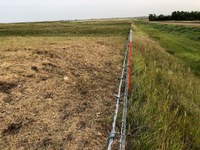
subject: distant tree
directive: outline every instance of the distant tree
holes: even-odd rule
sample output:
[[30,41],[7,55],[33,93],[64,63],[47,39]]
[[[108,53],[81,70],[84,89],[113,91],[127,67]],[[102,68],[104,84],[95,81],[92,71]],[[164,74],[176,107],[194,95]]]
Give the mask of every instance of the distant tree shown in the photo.
[[158,20],[157,19],[157,18],[156,14],[152,15],[154,16],[154,21]]
[[160,14],[162,15],[157,16],[154,14],[150,14],[149,17],[149,21],[157,21],[172,20],[178,20],[176,21],[183,20],[200,20],[200,12],[198,11],[187,12],[183,11],[175,11],[173,12],[172,13],[172,14],[167,16]]
[[172,19],[173,20],[177,20],[177,12],[175,11],[173,12],[172,13],[171,17]]
[[154,15],[153,14],[149,14],[149,21],[154,21]]
[[161,21],[165,19],[164,18],[165,16],[161,14],[157,17],[157,20]]
[[149,21],[156,21],[156,17],[157,18],[155,14],[149,14]]

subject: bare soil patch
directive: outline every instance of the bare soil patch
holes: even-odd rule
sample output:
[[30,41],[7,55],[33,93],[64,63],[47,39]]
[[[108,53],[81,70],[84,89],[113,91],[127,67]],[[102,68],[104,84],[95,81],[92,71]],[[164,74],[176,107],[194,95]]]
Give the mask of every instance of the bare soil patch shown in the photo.
[[113,93],[115,93],[121,68],[121,62],[122,58],[121,54],[123,47],[124,39],[120,37],[83,37],[75,38],[53,37],[49,38],[45,37],[9,37],[1,41],[0,52],[0,57],[1,61],[0,68],[0,149],[38,149],[59,149],[80,150],[78,149],[91,150],[104,149],[107,141],[108,129],[110,129],[110,122],[112,118],[115,103]]
[[200,21],[155,21],[151,23],[167,24],[168,24],[171,25],[169,24],[174,25],[182,25],[187,26],[200,27]]

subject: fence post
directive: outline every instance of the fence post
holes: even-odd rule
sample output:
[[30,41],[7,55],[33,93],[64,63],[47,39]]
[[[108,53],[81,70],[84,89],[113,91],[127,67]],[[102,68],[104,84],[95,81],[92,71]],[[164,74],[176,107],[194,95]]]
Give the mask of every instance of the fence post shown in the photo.
[[129,51],[128,55],[129,53],[128,58],[128,93],[130,93],[131,83],[131,74],[132,60],[132,45],[133,47],[132,38],[132,30],[130,30],[129,39]]

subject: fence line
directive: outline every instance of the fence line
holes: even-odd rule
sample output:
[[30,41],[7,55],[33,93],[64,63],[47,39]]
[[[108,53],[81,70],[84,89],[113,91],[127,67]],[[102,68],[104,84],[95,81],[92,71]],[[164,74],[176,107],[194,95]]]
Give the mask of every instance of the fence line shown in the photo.
[[108,140],[108,146],[107,150],[111,150],[111,147],[113,142],[116,135],[116,133],[115,129],[117,117],[119,109],[119,105],[120,101],[123,81],[124,81],[124,95],[123,110],[121,128],[120,145],[119,149],[122,150],[126,149],[125,148],[126,130],[126,120],[127,108],[128,92],[130,91],[131,79],[131,74],[132,56],[132,30],[130,30],[128,41],[128,44],[126,44],[126,48],[125,53],[122,70],[119,86],[118,90],[118,94],[114,96],[116,96],[116,106],[114,115],[113,119],[111,132],[110,132]]
[[119,103],[121,95],[122,81],[123,83],[125,69],[126,65],[128,49],[127,47],[129,46],[126,46],[126,48],[124,60],[122,70],[120,81],[119,87],[118,90],[118,94],[114,96],[116,96],[116,106],[113,120],[111,132],[110,132],[108,140],[108,146],[107,150],[111,150],[111,146],[116,135],[115,129],[117,117],[119,108]]

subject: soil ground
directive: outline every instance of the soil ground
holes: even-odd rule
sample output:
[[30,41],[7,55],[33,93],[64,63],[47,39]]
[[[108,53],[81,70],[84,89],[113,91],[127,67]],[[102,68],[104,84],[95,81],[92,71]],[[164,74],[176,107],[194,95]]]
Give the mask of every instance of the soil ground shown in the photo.
[[6,37],[1,39],[0,54],[1,63],[0,66],[0,149],[28,149],[59,149],[80,150],[78,149],[91,150],[104,149],[107,141],[108,129],[110,130],[111,122],[115,104],[115,100],[113,96],[117,88],[118,78],[121,71],[122,53],[124,42],[124,38],[118,37],[29,37],[21,37]]
[[151,23],[155,23],[164,24],[175,25],[182,25],[187,26],[200,27],[200,22],[198,21],[155,21]]

